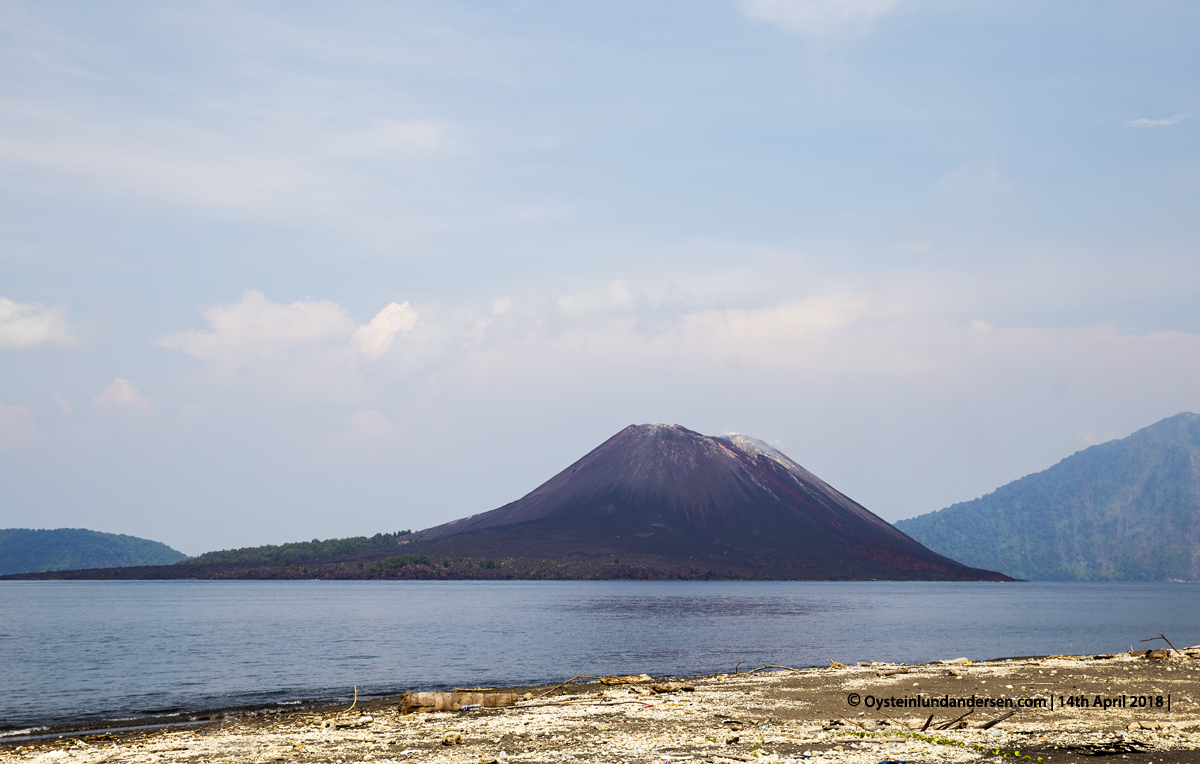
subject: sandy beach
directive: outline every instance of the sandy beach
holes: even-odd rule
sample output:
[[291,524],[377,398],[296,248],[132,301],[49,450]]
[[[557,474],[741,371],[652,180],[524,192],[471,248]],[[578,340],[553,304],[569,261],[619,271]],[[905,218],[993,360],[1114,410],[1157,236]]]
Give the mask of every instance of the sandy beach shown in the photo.
[[521,699],[512,707],[450,712],[403,713],[398,699],[376,699],[347,708],[311,709],[293,714],[236,718],[186,727],[0,743],[0,760],[18,762],[120,763],[247,762],[261,763],[426,762],[445,764],[485,764],[489,762],[696,762],[793,761],[876,764],[880,762],[1095,761],[1097,756],[1139,762],[1200,762],[1200,648],[1177,651],[1134,652],[1109,656],[1062,656],[969,663],[962,659],[915,666],[875,663],[794,670],[773,668],[687,678],[630,678],[606,684],[584,679],[560,688],[515,688]]

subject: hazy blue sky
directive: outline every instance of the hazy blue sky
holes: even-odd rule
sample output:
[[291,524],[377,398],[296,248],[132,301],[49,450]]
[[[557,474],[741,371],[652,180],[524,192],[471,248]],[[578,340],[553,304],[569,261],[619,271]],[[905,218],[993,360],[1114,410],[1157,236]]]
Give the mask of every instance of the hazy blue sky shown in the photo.
[[897,520],[975,497],[1080,450],[1200,404],[1200,4],[1185,2],[894,0],[726,0],[674,2],[154,2],[0,2],[0,528],[82,526],[158,539],[185,551],[423,527],[515,500],[629,423],[672,422],[712,435],[736,430],[768,441],[886,519]]

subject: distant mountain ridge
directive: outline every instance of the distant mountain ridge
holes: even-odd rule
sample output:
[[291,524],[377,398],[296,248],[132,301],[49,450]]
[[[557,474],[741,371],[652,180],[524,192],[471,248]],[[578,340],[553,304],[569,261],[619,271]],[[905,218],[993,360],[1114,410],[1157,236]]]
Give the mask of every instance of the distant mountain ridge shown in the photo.
[[939,511],[895,523],[898,528],[935,551],[969,565],[1001,571],[1011,576],[1033,580],[1063,580],[1200,581],[1200,416],[1185,412],[1161,421],[1123,438],[1084,449],[1042,472],[1016,480],[977,500],[955,504]]
[[104,533],[85,529],[63,528],[51,530],[23,529],[0,529],[0,575],[80,569],[110,568],[145,565],[167,565],[186,559],[186,555],[160,542],[121,534]]

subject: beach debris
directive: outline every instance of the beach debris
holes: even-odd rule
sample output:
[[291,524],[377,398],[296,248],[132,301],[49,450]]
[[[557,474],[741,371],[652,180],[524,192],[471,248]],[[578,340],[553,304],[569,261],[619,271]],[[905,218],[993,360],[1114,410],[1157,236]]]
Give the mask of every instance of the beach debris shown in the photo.
[[885,677],[912,673],[910,668],[899,668],[891,670],[876,672],[878,677]]
[[441,745],[446,746],[463,745],[463,737],[461,733],[452,731],[444,734],[441,739]]
[[797,671],[800,669],[781,665],[771,665],[765,664],[746,672],[748,674],[752,674],[761,671],[774,669],[779,670]]
[[1016,714],[1018,710],[1012,710],[995,719],[991,720],[980,727],[981,730],[986,730],[990,729],[1001,722]]
[[641,674],[637,675],[615,676],[606,676],[598,679],[601,684],[608,686],[624,684],[635,684],[654,681],[650,675],[646,674]]
[[1118,738],[1113,740],[1094,744],[1077,745],[1063,748],[1065,752],[1075,753],[1086,756],[1111,756],[1117,754],[1140,753],[1149,750],[1150,746],[1135,740]]
[[590,679],[598,681],[601,685],[610,686],[624,684],[635,684],[654,681],[653,677],[646,674],[641,674],[637,675],[615,676],[603,676],[577,675],[535,696],[537,698],[543,697],[552,693],[579,679]]
[[847,665],[839,662],[834,661],[830,658],[831,668],[847,668]]
[[398,711],[402,714],[421,712],[471,710],[482,708],[496,708],[514,706],[518,696],[511,692],[416,692],[402,694]]
[[371,716],[359,716],[357,717],[342,717],[325,720],[322,724],[322,728],[333,728],[338,729],[362,727],[371,724],[375,719]]
[[931,713],[925,722],[920,729],[921,732],[925,732],[929,727],[933,720],[934,714]]
[[725,740],[725,745],[730,745],[738,743],[740,740],[740,736],[737,731],[733,731],[726,735]]
[[944,730],[949,729],[961,722],[965,725],[965,719],[975,712],[973,708],[960,716],[948,722],[942,724],[935,728],[938,730]]
[[1158,640],[1160,639],[1166,642],[1173,652],[1178,652],[1174,645],[1165,636],[1160,630],[1157,635],[1159,636],[1146,639],[1140,640],[1140,642],[1146,642]]
[[939,661],[939,663],[948,665],[953,664],[961,664],[963,665],[972,663],[972,661],[965,657],[958,657],[960,658]]
[[695,692],[695,686],[679,683],[662,683],[649,686],[650,691],[657,694],[664,694],[678,692]]

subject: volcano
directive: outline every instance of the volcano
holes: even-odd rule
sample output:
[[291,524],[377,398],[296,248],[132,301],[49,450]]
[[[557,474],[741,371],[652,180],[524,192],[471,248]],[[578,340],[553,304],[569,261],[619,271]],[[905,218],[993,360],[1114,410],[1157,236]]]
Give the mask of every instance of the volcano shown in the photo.
[[711,438],[677,425],[631,425],[522,498],[505,506],[421,531],[413,548],[431,556],[555,560],[578,569],[580,564],[630,566],[676,577],[818,580],[1013,580],[1002,574],[966,566],[931,551],[835,489],[773,447],[742,434]]

